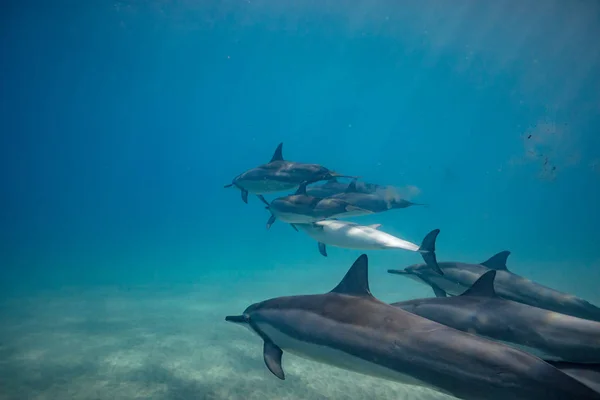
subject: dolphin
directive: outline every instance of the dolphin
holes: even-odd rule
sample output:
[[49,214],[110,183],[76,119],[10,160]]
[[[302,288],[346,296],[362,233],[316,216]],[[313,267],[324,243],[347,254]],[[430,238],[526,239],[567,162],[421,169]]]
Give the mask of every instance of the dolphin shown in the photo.
[[503,251],[479,264],[471,264],[459,262],[442,262],[438,263],[444,273],[443,277],[425,264],[412,265],[403,270],[389,269],[388,273],[402,275],[432,287],[436,297],[444,297],[448,294],[459,295],[469,288],[482,275],[489,270],[496,270],[497,274],[494,283],[495,290],[500,297],[536,307],[572,316],[596,321],[600,321],[600,309],[581,298],[549,288],[513,273],[506,268],[506,261],[511,252]]
[[[323,183],[314,185],[307,188],[307,193],[312,196],[324,198],[343,193],[348,190],[348,184],[343,182],[339,182],[337,178],[333,178]],[[386,190],[386,186],[359,181],[355,183],[355,191],[359,193],[369,194],[373,194],[381,191]]]
[[423,240],[421,246],[404,240],[379,230],[380,224],[368,225],[370,226],[360,225],[352,222],[337,220],[324,220],[308,224],[298,224],[297,227],[305,232],[318,242],[318,248],[321,255],[327,257],[326,245],[330,245],[338,247],[362,250],[382,250],[399,249],[412,251],[421,253],[424,260],[433,269],[443,274],[437,263],[435,252],[435,242],[440,229],[432,230]]
[[280,143],[276,149],[269,163],[260,165],[254,168],[248,170],[235,177],[231,183],[223,187],[226,188],[235,187],[241,191],[242,200],[246,203],[248,202],[248,193],[259,194],[263,194],[290,190],[297,187],[303,182],[313,183],[322,180],[327,180],[336,177],[349,177],[351,176],[342,175],[328,169],[323,166],[316,164],[311,164],[288,161],[284,160],[282,153],[282,149],[283,143]]
[[[329,199],[336,200],[340,200],[371,213],[380,213],[388,210],[405,208],[413,206],[425,206],[425,204],[411,202],[399,196],[387,191],[376,191],[372,193],[365,193],[358,190],[356,180],[353,180],[348,186],[344,192],[330,196]],[[341,218],[347,215],[339,215]],[[360,215],[364,215],[367,213],[359,214]]]
[[490,270],[482,275],[471,287],[460,296],[416,299],[400,302],[392,303],[393,306],[453,328],[505,343],[529,352],[545,360],[562,361],[580,363],[600,363],[600,322],[592,321],[550,311],[505,299],[498,296],[494,289],[494,280],[498,271]]
[[279,379],[286,380],[281,358],[284,351],[314,361],[356,372],[397,382],[430,388],[466,400],[531,400],[600,399],[600,394],[574,377],[532,355],[509,346],[454,329],[410,313],[380,301],[371,294],[368,279],[368,258],[364,253],[355,262],[338,285],[328,293],[279,297],[252,304],[240,315],[225,316],[225,320],[247,328],[263,341],[263,360],[269,371]]
[[259,199],[265,204],[271,215],[267,223],[268,230],[277,219],[290,224],[297,230],[295,224],[316,222],[339,214],[353,212],[366,212],[356,207],[341,200],[330,201],[320,207],[316,207],[323,199],[307,195],[307,181],[300,185],[295,194],[277,198],[270,203],[262,195],[258,195]]

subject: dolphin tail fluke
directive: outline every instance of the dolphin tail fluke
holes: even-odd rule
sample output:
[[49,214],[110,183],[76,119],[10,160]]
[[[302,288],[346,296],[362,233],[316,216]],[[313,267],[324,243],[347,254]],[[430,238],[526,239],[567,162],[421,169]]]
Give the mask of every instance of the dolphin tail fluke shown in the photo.
[[439,229],[435,229],[427,234],[423,240],[418,250],[421,254],[425,263],[439,274],[442,275],[444,274],[438,264],[436,255],[435,251],[436,241],[438,235],[440,231]]
[[600,363],[574,363],[561,361],[545,360],[544,361],[566,374],[577,380],[596,392],[600,394]]

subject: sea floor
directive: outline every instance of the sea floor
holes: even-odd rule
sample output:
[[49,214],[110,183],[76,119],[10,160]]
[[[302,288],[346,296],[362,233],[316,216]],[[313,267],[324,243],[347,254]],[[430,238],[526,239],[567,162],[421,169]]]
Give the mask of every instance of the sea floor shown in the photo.
[[208,298],[206,288],[197,287],[162,289],[147,287],[127,290],[108,288],[81,291],[74,289],[5,302],[2,306],[0,337],[0,399],[56,400],[79,399],[261,399],[443,399],[447,397],[425,389],[410,387],[326,366],[285,353],[283,365],[287,375],[285,382],[276,378],[266,369],[262,357],[262,342],[246,330],[224,321],[224,315],[241,313],[251,300],[238,297],[232,299]]
[[[348,399],[441,400],[449,397],[430,390],[369,377],[302,359],[284,352],[283,365],[287,380],[282,381],[273,376],[263,364],[261,340],[245,329],[224,321],[225,315],[240,314],[249,304],[275,296],[324,292],[326,288],[331,289],[346,272],[347,265],[333,270],[324,272],[309,284],[306,271],[291,272],[279,281],[280,273],[257,274],[252,283],[236,281],[218,285],[216,278],[208,280],[207,285],[71,288],[15,297],[0,301],[0,400],[137,399],[244,399]],[[392,279],[385,274],[372,274],[377,276],[371,286],[375,295],[385,301],[396,301],[414,297],[428,297],[432,295],[425,286]],[[395,293],[402,287],[402,297]]]

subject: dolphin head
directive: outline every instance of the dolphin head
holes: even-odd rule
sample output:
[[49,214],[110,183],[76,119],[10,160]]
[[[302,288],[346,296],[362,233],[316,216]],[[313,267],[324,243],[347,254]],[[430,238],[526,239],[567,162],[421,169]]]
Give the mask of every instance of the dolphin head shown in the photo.
[[227,321],[243,327],[260,336],[262,335],[257,331],[256,326],[252,322],[252,316],[254,312],[260,308],[263,302],[259,303],[255,303],[247,307],[241,315],[234,315],[226,316],[225,319]]
[[393,274],[404,276],[417,282],[422,283],[428,284],[428,275],[432,273],[438,274],[425,264],[415,264],[401,269],[392,269],[388,270],[388,273]]

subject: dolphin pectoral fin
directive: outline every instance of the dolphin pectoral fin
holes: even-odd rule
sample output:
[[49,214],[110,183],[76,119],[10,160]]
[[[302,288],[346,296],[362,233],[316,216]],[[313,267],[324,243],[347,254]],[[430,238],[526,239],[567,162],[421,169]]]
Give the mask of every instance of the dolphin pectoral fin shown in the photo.
[[248,204],[248,191],[244,189],[241,189],[241,197],[243,202],[247,204]]
[[283,161],[282,150],[283,143],[280,143],[276,149],[270,161],[270,162],[279,161]]
[[327,257],[326,245],[324,243],[320,242],[318,244],[319,253],[325,257]]
[[421,252],[422,257],[426,264],[440,275],[444,275],[443,271],[442,271],[437,262],[437,258],[435,252],[435,246],[437,237],[440,231],[439,229],[435,229],[427,234],[423,240],[420,247],[418,251]]
[[435,285],[432,284],[431,286],[433,290],[436,297],[447,297],[447,293],[442,289],[439,286]]
[[298,232],[299,232],[298,228],[294,225],[296,224],[291,223],[293,224],[290,224],[295,231]]
[[466,291],[461,294],[461,296],[491,297],[497,297],[494,287],[494,281],[496,274],[496,270],[490,270],[480,276]]
[[276,217],[273,215],[271,215],[267,222],[266,227],[268,229],[270,229],[273,224],[276,221]]
[[542,359],[547,363],[564,373],[572,377],[596,392],[600,393],[600,363],[576,363]]
[[276,345],[273,342],[265,340],[263,348],[263,355],[264,361],[268,369],[278,378],[285,381],[285,375],[281,363],[283,351]]
[[512,253],[509,251],[503,251],[496,254],[487,260],[480,264],[490,269],[497,270],[501,270],[508,271],[506,264],[508,256]]

